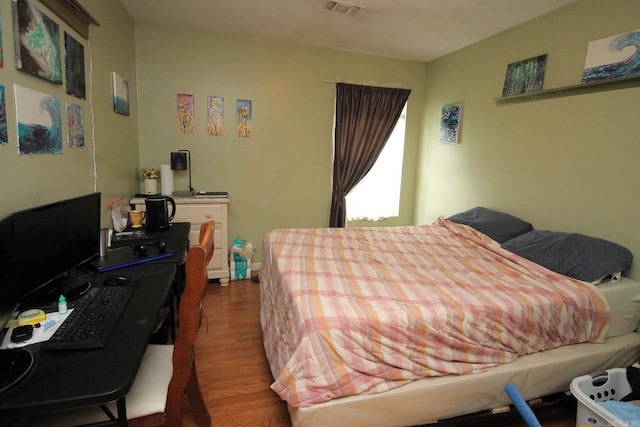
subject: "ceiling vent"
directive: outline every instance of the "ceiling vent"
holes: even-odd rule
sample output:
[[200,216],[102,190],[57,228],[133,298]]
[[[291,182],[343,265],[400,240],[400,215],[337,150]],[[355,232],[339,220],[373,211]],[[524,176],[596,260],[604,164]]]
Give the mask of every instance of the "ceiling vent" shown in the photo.
[[360,6],[353,4],[344,2],[332,1],[328,1],[325,5],[325,10],[336,13],[346,15],[353,15],[357,13],[361,9],[365,7]]

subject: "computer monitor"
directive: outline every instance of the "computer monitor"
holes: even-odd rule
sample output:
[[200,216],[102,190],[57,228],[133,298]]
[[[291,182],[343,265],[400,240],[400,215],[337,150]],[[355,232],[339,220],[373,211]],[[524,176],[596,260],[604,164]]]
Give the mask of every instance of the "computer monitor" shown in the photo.
[[20,293],[19,285],[15,277],[11,266],[14,259],[12,244],[13,240],[12,227],[12,221],[7,218],[0,220],[0,258],[3,264],[0,270],[0,332],[3,331],[18,306]]
[[38,300],[38,294],[45,294],[48,298],[57,297],[59,293],[66,293],[72,290],[62,288],[63,280],[71,270],[98,257],[100,248],[100,216],[101,196],[100,192],[86,195],[52,203],[17,212],[10,216],[13,235],[13,263],[14,279],[18,282],[21,300],[32,299]]

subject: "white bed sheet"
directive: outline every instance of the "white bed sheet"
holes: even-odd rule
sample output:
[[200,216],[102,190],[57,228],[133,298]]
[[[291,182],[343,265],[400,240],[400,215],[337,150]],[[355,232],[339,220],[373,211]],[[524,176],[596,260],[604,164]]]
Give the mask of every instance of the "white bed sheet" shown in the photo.
[[293,427],[324,427],[330,425],[341,425],[369,427],[407,426],[431,423],[448,418],[503,406],[512,403],[504,391],[504,386],[510,382],[514,382],[526,400],[568,390],[571,380],[580,375],[597,373],[613,367],[625,367],[638,361],[640,357],[640,336],[637,332],[640,315],[640,283],[624,277],[619,283],[604,282],[598,285],[610,305],[612,315],[608,338],[604,344],[585,343],[567,346],[524,356],[511,363],[499,366],[478,374],[425,378],[383,393],[345,397],[307,407],[296,408],[288,407]]
[[611,337],[619,336],[636,330],[640,321],[640,283],[625,277],[623,277],[618,283],[608,282],[603,282],[597,286],[602,292],[609,304],[611,313],[611,325],[606,336]]

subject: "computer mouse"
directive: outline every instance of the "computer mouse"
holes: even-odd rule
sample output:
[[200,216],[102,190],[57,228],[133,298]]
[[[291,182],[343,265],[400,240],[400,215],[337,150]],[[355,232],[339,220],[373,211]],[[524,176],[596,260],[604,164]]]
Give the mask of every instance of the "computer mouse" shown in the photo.
[[140,255],[146,255],[148,249],[146,245],[142,244],[141,245],[137,245],[133,246],[134,253],[136,253]]
[[122,275],[110,275],[105,279],[104,284],[106,286],[122,286],[127,284],[130,282],[130,278],[126,276]]

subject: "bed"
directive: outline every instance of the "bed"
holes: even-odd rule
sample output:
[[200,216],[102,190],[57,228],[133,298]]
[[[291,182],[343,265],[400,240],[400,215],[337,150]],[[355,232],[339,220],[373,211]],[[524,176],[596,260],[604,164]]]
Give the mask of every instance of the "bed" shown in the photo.
[[613,244],[624,256],[618,264],[607,259],[605,270],[587,272],[609,278],[597,285],[546,268],[509,244],[524,236],[527,245],[546,255],[550,251],[531,244],[540,234],[529,224],[518,219],[516,227],[505,226],[503,214],[499,213],[498,234],[463,218],[467,215],[478,217],[478,208],[459,217],[439,218],[434,224],[411,227],[290,229],[273,230],[265,234],[261,275],[261,319],[265,350],[274,380],[272,387],[288,405],[293,426],[324,426],[328,425],[373,426],[419,425],[502,406],[510,402],[503,390],[506,383],[515,382],[526,400],[565,390],[574,377],[636,362],[640,353],[640,335],[635,333],[640,315],[640,284],[619,274],[629,267],[632,257],[625,249]]

